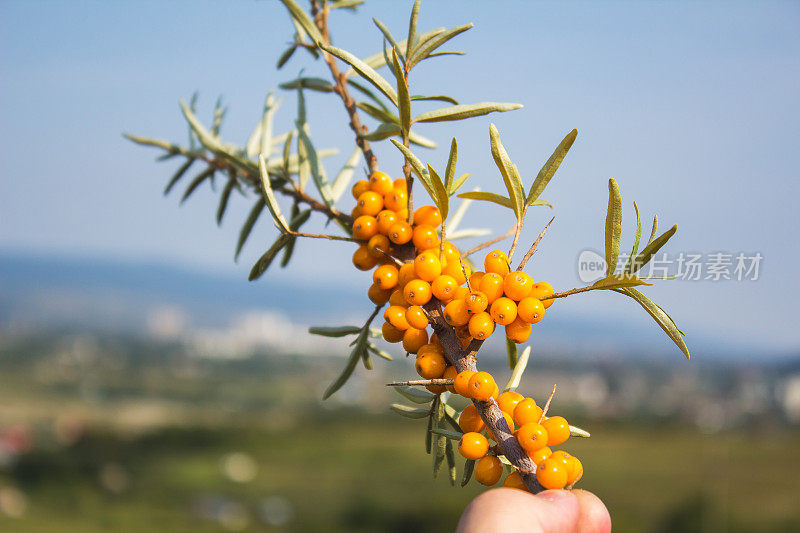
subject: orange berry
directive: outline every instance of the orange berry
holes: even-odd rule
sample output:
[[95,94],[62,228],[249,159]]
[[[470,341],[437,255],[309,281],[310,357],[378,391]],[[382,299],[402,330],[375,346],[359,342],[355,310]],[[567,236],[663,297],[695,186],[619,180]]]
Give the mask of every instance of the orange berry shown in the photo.
[[461,326],[465,325],[469,322],[470,316],[465,301],[460,299],[454,299],[445,306],[443,311],[444,317],[448,324],[455,326]]
[[[466,282],[466,277],[462,269],[462,264],[458,258],[454,260],[450,260],[443,266],[442,271],[443,274],[451,276],[456,282],[459,287]],[[469,273],[469,268],[467,264],[464,264],[463,266],[467,273]]]
[[[496,273],[486,273],[482,278],[477,289],[478,290],[486,295],[488,303],[491,305],[492,303],[503,295],[503,277]],[[473,290],[477,288],[473,286]]]
[[513,415],[514,420],[517,426],[521,427],[529,423],[538,423],[542,413],[542,409],[538,407],[534,399],[530,398],[526,398],[518,402],[518,403],[514,410]]
[[547,441],[548,437],[547,431],[541,424],[535,423],[528,423],[521,426],[517,432],[517,440],[524,449],[529,452],[533,452],[548,445]]
[[430,352],[430,353],[434,353],[439,355],[444,356],[444,352],[443,348],[439,345],[434,343],[429,341],[430,342],[420,347],[417,353],[419,355]]
[[542,300],[542,299],[546,297],[552,296],[554,293],[553,287],[549,283],[545,282],[538,282],[533,284],[531,292],[529,296],[536,298],[543,301],[542,302],[546,310],[553,303],[554,299],[551,298],[546,300]]
[[469,397],[476,400],[485,401],[489,399],[492,395],[496,386],[494,379],[488,372],[481,371],[476,373],[470,378],[468,388]]
[[404,331],[394,326],[390,322],[386,321],[382,327],[382,334],[384,339],[388,342],[393,343],[400,342],[403,337]]
[[466,433],[471,432],[480,432],[484,429],[485,425],[479,414],[475,405],[471,403],[461,412],[458,422],[462,431]]
[[397,306],[405,308],[408,306],[402,289],[396,288],[391,294],[389,300],[389,304],[392,306]]
[[507,255],[502,251],[496,250],[488,253],[484,260],[485,273],[494,273],[504,276],[509,273],[509,264]]
[[470,336],[476,339],[483,340],[489,337],[494,332],[494,323],[491,316],[485,312],[481,312],[471,316],[468,323]]
[[497,397],[497,402],[500,410],[513,416],[514,410],[518,403],[524,399],[524,396],[514,391],[508,391],[501,394]]
[[406,191],[395,190],[383,196],[383,203],[387,209],[397,212],[407,207],[408,200]]
[[354,220],[360,216],[361,216],[361,213],[357,206],[357,204],[351,211],[350,215]]
[[472,313],[476,314],[485,311],[488,305],[488,300],[484,294],[478,291],[470,291],[465,300],[468,310]]
[[405,220],[401,219],[391,225],[388,235],[389,239],[396,244],[404,244],[410,241],[413,235],[412,228]]
[[351,189],[352,195],[357,201],[361,194],[370,190],[370,182],[366,180],[358,180]]
[[467,287],[458,287],[456,290],[456,295],[455,293],[454,299],[465,300],[467,296],[468,296],[470,291]]
[[379,286],[374,283],[368,288],[368,297],[374,304],[382,306],[388,301],[391,294],[391,290],[383,289]]
[[490,311],[492,319],[499,324],[504,325],[510,324],[516,319],[517,313],[517,307],[514,301],[506,297],[499,297],[491,305]]
[[383,200],[382,196],[375,192],[371,191],[368,191],[363,193],[359,196],[357,205],[362,214],[366,215],[375,216],[383,209]]
[[511,473],[504,479],[503,486],[507,488],[522,490],[527,492],[528,490],[519,472],[515,470],[515,471]]
[[568,459],[567,466],[568,475],[567,482],[568,485],[571,485],[575,483],[582,477],[583,471],[583,467],[581,461],[577,457],[570,455]]
[[466,432],[461,438],[459,445],[459,451],[464,458],[475,460],[482,458],[488,453],[488,442],[485,436],[476,432]]
[[411,305],[417,305],[422,306],[429,302],[432,296],[431,288],[429,283],[422,280],[416,279],[407,283],[404,288],[404,295],[407,303]]
[[465,371],[459,372],[454,379],[454,386],[455,392],[464,397],[468,397],[468,387],[470,378],[477,372],[466,369]]
[[433,345],[443,352],[443,347],[436,334],[437,333],[432,333],[430,337],[429,343]]
[[567,484],[568,474],[567,467],[553,458],[548,458],[538,465],[536,475],[539,482],[544,488],[550,490],[561,489]]
[[519,344],[525,342],[530,338],[531,332],[531,325],[523,320],[519,316],[510,324],[505,326],[506,337],[513,342]]
[[410,327],[405,316],[406,309],[402,307],[392,305],[385,310],[383,316],[385,320],[389,322],[395,327],[404,331]]
[[407,208],[404,208],[397,211],[397,215],[400,221],[401,220],[407,221],[408,220],[409,212]]
[[425,379],[435,379],[442,376],[447,365],[445,359],[442,355],[432,352],[428,352],[417,355],[415,367],[418,374]]
[[496,399],[499,395],[500,394],[499,387],[495,384],[491,397]]
[[428,343],[428,335],[426,330],[413,328],[409,327],[404,333],[403,340],[403,346],[404,350],[410,353],[417,353],[419,348]]
[[503,466],[500,460],[495,455],[486,455],[477,462],[475,466],[474,475],[475,479],[480,483],[486,486],[491,486],[496,484],[499,480],[503,472]]
[[356,268],[363,271],[369,270],[377,265],[378,261],[370,252],[366,245],[362,245],[353,253],[352,262]]
[[403,288],[407,283],[415,279],[418,279],[415,270],[415,266],[413,262],[409,263],[404,263],[399,269],[399,276],[398,285]]
[[542,302],[536,298],[532,297],[527,297],[520,301],[518,305],[518,316],[526,322],[531,324],[539,322],[544,316],[545,312],[545,308]]
[[534,282],[532,277],[523,271],[514,271],[505,276],[504,281],[504,292],[506,296],[517,302],[528,296],[532,288]]
[[533,452],[527,452],[533,463],[537,465],[549,457],[552,453],[551,449],[547,446],[546,446]]
[[427,206],[422,206],[417,209],[414,214],[414,223],[417,225],[428,225],[434,227],[438,227],[442,222],[442,217],[439,209],[435,206],[425,205]]
[[546,418],[542,423],[548,433],[548,446],[554,446],[564,443],[570,436],[570,431],[568,422],[564,417],[558,416]]
[[446,386],[442,385],[429,384],[424,387],[429,391],[434,394],[439,394],[443,393],[447,390]]
[[414,305],[406,309],[406,319],[410,326],[419,329],[423,329],[427,327],[429,323],[429,320],[422,307]]
[[393,191],[393,182],[391,178],[388,174],[378,171],[376,171],[370,176],[369,185],[370,190],[381,195],[385,195]]
[[396,212],[389,210],[383,210],[376,216],[378,232],[384,235],[388,235],[391,228],[393,224],[399,220]]
[[416,257],[414,263],[416,275],[420,279],[430,282],[434,281],[441,273],[441,264],[436,254],[432,252],[423,252]]
[[557,461],[567,468],[569,456],[570,457],[572,456],[564,450],[557,450],[551,453],[550,458]]
[[386,256],[381,250],[388,253],[391,249],[390,240],[384,235],[380,234],[376,234],[369,239],[367,246],[371,253],[379,260],[384,260]]
[[[454,366],[448,366],[443,373],[442,378],[447,379],[455,379],[458,372]],[[449,392],[454,393],[455,390],[453,385],[447,385],[446,388]]]
[[393,184],[393,188],[400,191],[407,192],[407,183],[406,179],[402,178],[399,178],[394,180]]
[[[514,434],[515,427],[513,421],[512,416],[507,413],[503,412],[503,416],[510,431],[510,433]],[[487,436],[496,442],[500,442],[495,436],[493,432],[487,428]]]
[[439,238],[435,228],[429,225],[415,225],[413,231],[412,242],[417,249],[421,251],[438,247],[440,244]]
[[367,241],[378,232],[377,221],[373,216],[363,215],[355,219],[352,228],[353,232],[353,236],[355,239]]
[[385,264],[378,267],[373,274],[373,282],[383,289],[392,289],[398,285],[398,269],[392,264]]
[[461,254],[457,247],[452,243],[446,240],[443,247],[443,259],[447,262],[452,261],[460,259]]
[[485,273],[481,271],[476,271],[469,276],[470,285],[474,290],[478,290],[482,279]]
[[443,302],[447,302],[454,298],[458,286],[455,279],[448,275],[444,274],[439,276],[432,282],[431,287],[433,296]]

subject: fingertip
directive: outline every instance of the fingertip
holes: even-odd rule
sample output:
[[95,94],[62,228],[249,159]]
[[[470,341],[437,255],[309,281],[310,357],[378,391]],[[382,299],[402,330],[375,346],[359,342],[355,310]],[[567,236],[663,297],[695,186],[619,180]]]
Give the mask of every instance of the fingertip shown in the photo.
[[579,506],[578,526],[577,531],[588,533],[611,533],[611,518],[608,510],[601,500],[593,493],[580,489],[576,489],[571,491],[577,499]]

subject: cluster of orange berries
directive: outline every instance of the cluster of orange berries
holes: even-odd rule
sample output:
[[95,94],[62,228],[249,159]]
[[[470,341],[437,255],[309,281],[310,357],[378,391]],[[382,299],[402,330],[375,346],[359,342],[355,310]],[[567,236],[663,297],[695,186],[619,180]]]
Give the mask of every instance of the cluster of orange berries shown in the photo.
[[[537,468],[536,472],[537,480],[545,489],[561,489],[578,481],[584,472],[579,459],[562,450],[553,451],[551,447],[564,443],[570,436],[570,429],[566,419],[560,416],[546,417],[533,398],[527,398],[517,392],[509,391],[500,394],[492,375],[486,372],[462,371],[456,375],[453,385],[453,391],[471,400],[486,401],[494,397],[510,430]],[[496,485],[503,472],[503,465],[496,454],[490,454],[489,439],[497,441],[480,416],[474,403],[470,403],[461,413],[458,423],[464,433],[459,444],[459,452],[465,457],[476,461],[474,475],[477,481],[488,486]],[[527,490],[518,471],[514,471],[505,478],[503,486]]]

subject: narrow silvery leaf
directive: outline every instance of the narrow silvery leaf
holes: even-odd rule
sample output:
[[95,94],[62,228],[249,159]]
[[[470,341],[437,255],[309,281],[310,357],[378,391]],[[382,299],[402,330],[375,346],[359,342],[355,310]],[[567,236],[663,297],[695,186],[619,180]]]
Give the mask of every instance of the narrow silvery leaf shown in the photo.
[[370,352],[386,360],[391,361],[393,360],[393,357],[385,351],[379,348],[372,343],[368,343],[367,347]]
[[517,363],[518,359],[518,351],[517,344],[509,338],[506,338],[506,345],[508,360],[509,368],[513,370]]
[[425,112],[417,116],[413,120],[414,123],[453,121],[484,115],[494,112],[505,112],[521,108],[523,104],[485,102],[473,104],[456,105]]
[[456,99],[449,96],[443,95],[424,96],[422,95],[412,95],[410,98],[411,101],[442,101],[450,103],[453,105],[459,105],[459,103]]
[[238,257],[246,241],[250,234],[255,223],[266,205],[266,200],[261,195],[251,210],[241,230],[237,244],[235,254],[235,260],[238,260]]
[[385,123],[400,124],[400,118],[388,110],[371,104],[366,102],[356,102],[356,107],[364,112],[371,117]]
[[471,191],[458,194],[457,197],[464,199],[487,201],[506,207],[513,210],[514,206],[511,200],[506,197],[496,193],[481,191]]
[[183,195],[181,199],[181,203],[188,199],[191,194],[206,180],[210,178],[214,173],[216,169],[215,167],[209,167],[199,174],[189,185]]
[[404,155],[411,165],[412,169],[418,177],[431,198],[435,199],[436,195],[427,172],[419,159],[407,148],[401,143],[394,139],[389,139]]
[[401,404],[394,403],[389,408],[394,412],[408,418],[419,419],[424,418],[428,416],[429,410],[425,409],[415,408]]
[[533,206],[547,206],[551,208],[551,209],[555,207],[549,201],[542,199],[536,199],[530,204],[528,205]]
[[289,233],[289,228],[288,224],[282,215],[278,204],[275,198],[271,185],[270,178],[268,174],[265,160],[263,155],[259,155],[259,161],[260,179],[262,187],[262,191],[265,197],[267,206],[272,216],[274,224],[280,229],[282,233]]
[[[381,123],[376,129],[361,135],[362,138],[371,141],[378,141],[386,139],[390,137],[402,137],[401,127],[397,124],[393,123]],[[410,131],[409,136],[409,141],[413,144],[428,148],[436,148],[436,143],[429,139]]]
[[324,42],[323,38],[317,27],[307,13],[293,0],[280,0],[286,6],[289,11],[291,16],[303,29],[312,39],[319,47]]
[[[372,68],[377,69],[387,64],[386,63],[383,50],[364,59],[363,62]],[[440,27],[430,31],[420,36],[420,42],[426,41],[445,31],[445,29]],[[408,40],[405,39],[397,44],[401,52],[404,56],[408,56],[406,46]],[[349,77],[355,70],[355,69],[351,68],[344,74]]]
[[571,436],[575,437],[588,438],[591,436],[589,432],[580,428],[575,426],[569,425],[570,433]]
[[518,221],[522,221],[523,205],[522,188],[521,184],[516,178],[516,172],[500,139],[498,131],[494,124],[490,124],[490,139],[491,151],[497,167],[500,171],[509,194],[509,199]]
[[467,54],[461,51],[444,51],[442,52],[435,52],[427,55],[423,60],[432,58],[436,57],[447,56],[462,56]]
[[437,48],[454,37],[467,30],[473,27],[473,23],[468,23],[445,31],[435,37],[423,42],[410,54],[408,54],[407,64],[409,69],[425,58]]
[[520,383],[523,374],[528,362],[531,351],[531,347],[527,346],[519,356],[510,378],[503,391],[516,391]]
[[615,271],[617,266],[620,248],[622,213],[622,200],[617,182],[612,177],[608,183],[609,191],[609,196],[605,229],[605,251],[607,268],[605,274],[610,275]]
[[466,459],[463,471],[461,482],[461,486],[463,487],[467,485],[471,478],[474,470],[475,461],[471,459]]
[[446,457],[448,465],[449,474],[449,478],[451,486],[455,486],[456,474],[456,470],[454,449],[452,441],[448,440],[446,442]]
[[653,241],[657,233],[658,225],[658,217],[655,213],[654,217],[650,236],[648,240],[648,245]]
[[568,133],[558,146],[550,157],[540,170],[529,191],[526,201],[526,205],[532,205],[545,188],[559,167],[577,137],[577,129],[574,129]]
[[406,386],[400,386],[396,387],[392,387],[396,392],[414,403],[421,404],[430,403],[437,396],[430,393],[430,392]]
[[355,326],[341,326],[339,327],[310,327],[308,331],[311,334],[329,337],[341,337],[349,335],[359,334],[363,328]]
[[382,22],[377,19],[373,17],[373,21],[374,23],[382,33],[387,41],[391,44],[393,50],[402,58],[402,52],[399,52],[399,46],[397,42],[389,30]]
[[248,278],[250,282],[258,279],[269,267],[277,255],[284,247],[288,242],[290,238],[288,235],[280,235],[273,245],[262,255],[252,268]]
[[448,231],[447,238],[449,240],[454,240],[484,236],[488,235],[492,233],[492,231],[488,229],[480,229],[476,228],[474,229],[466,229],[455,231]]
[[355,80],[348,77],[347,83],[354,88],[369,98],[379,107],[385,111],[389,113],[389,108],[369,89]]
[[397,82],[398,108],[400,117],[400,123],[404,132],[409,132],[411,123],[410,122],[410,98],[407,83],[404,76],[400,60],[394,50],[392,60]]
[[278,86],[282,89],[288,90],[307,89],[326,93],[333,92],[334,86],[328,81],[322,78],[310,77],[301,77],[281,84]]
[[145,146],[151,146],[161,148],[172,153],[180,153],[186,155],[190,153],[182,149],[178,146],[167,141],[155,139],[146,138],[126,133],[122,135],[128,139],[137,144]]
[[372,84],[396,105],[398,104],[397,96],[396,92],[386,80],[371,67],[349,52],[333,46],[325,45],[321,47],[327,52],[350,64],[360,76]]
[[633,261],[637,254],[640,241],[641,233],[641,223],[640,214],[637,203],[634,200],[633,204],[635,209],[636,219],[636,230],[635,237],[631,252],[622,271],[626,273],[632,273],[631,269],[633,265]]
[[323,200],[329,207],[333,207],[335,201],[329,184],[327,180],[327,176],[314,147],[309,137],[305,128],[298,124],[299,140],[304,148],[304,152],[310,166],[310,171],[318,190]]
[[449,196],[454,193],[451,192],[457,161],[457,141],[455,137],[451,140],[451,145],[445,172],[445,188]]
[[690,357],[690,353],[682,337],[682,333],[678,328],[671,317],[659,306],[638,290],[631,287],[629,288],[617,289],[616,291],[629,296],[638,302],[667,334],[685,355],[688,360]]
[[421,0],[415,0],[412,10],[409,22],[409,30],[407,40],[409,50],[413,52],[414,48],[418,45],[420,37],[417,28]]
[[472,174],[470,173],[463,174],[451,184],[451,186],[448,192],[451,195],[455,194]]
[[364,3],[365,0],[334,0],[330,5],[330,7],[335,9],[338,8],[350,9],[355,10],[356,7]]
[[356,167],[361,159],[362,153],[360,147],[356,146],[354,150],[339,173],[334,180],[333,184],[331,187],[331,196],[334,202],[338,201],[346,190],[353,177]]
[[441,178],[435,170],[428,163],[428,173],[435,196],[433,199],[440,211],[442,219],[446,220],[449,213],[449,195],[448,195],[444,184]]
[[650,261],[654,254],[658,252],[677,231],[677,225],[675,225],[658,237],[652,240],[641,252],[632,263],[630,271],[633,273],[637,271]]
[[359,360],[362,358],[362,355],[366,348],[364,343],[360,343],[355,347],[354,347],[342,372],[326,390],[323,395],[323,400],[328,398],[342,387],[350,377],[355,369]]
[[462,438],[463,434],[459,432],[441,429],[439,428],[433,428],[432,433],[443,436],[447,439],[458,440]]
[[175,173],[169,181],[165,189],[163,194],[166,196],[194,162],[196,160],[193,158],[189,158]]
[[281,69],[292,56],[297,49],[297,45],[293,44],[282,53],[278,60],[276,64],[276,69]]
[[214,112],[211,133],[216,136],[218,136],[225,115],[228,109],[222,107],[222,97],[220,96],[216,102]]
[[272,126],[274,114],[281,102],[276,102],[271,90],[267,96],[262,117],[250,137],[246,148],[248,157],[254,157],[261,153],[268,157],[272,149]]
[[614,289],[626,287],[633,287],[641,285],[652,285],[645,282],[635,275],[627,274],[612,274],[593,283],[592,286],[595,289]]
[[[312,210],[308,209],[298,212],[299,210],[296,203],[293,207],[293,215],[290,221],[290,229],[294,232],[296,232],[309,220]],[[284,254],[281,263],[281,268],[285,268],[289,263],[293,254],[297,240],[297,236],[292,235],[284,248]]]
[[217,224],[220,225],[223,219],[231,193],[238,183],[236,175],[235,174],[230,177],[223,190],[220,196],[216,217]]
[[[190,101],[189,108],[193,114],[196,113],[199,95],[196,90],[192,95]],[[196,146],[196,137],[195,133],[190,124],[188,133],[190,148],[193,150]]]

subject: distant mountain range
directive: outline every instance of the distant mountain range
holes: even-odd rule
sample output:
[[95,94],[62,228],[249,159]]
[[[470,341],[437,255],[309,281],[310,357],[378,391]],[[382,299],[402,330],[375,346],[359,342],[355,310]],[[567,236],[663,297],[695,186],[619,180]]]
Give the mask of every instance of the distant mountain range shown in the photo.
[[[282,314],[291,322],[300,325],[358,323],[368,314],[371,306],[364,294],[338,286],[278,283],[266,276],[254,284],[242,278],[203,273],[165,264],[108,259],[31,254],[3,249],[0,253],[0,331],[55,329],[136,333],[144,332],[155,310],[169,308],[181,310],[193,327],[225,327],[244,312],[265,311]],[[638,322],[629,324],[562,314],[554,315],[537,327],[535,340],[538,351],[593,356],[682,357],[675,347],[664,337],[655,325]],[[693,339],[690,344],[696,356],[737,359],[751,354],[717,339]],[[760,358],[778,359],[796,354],[759,354]],[[315,305],[321,302],[335,302],[335,314],[331,317],[331,306]]]

